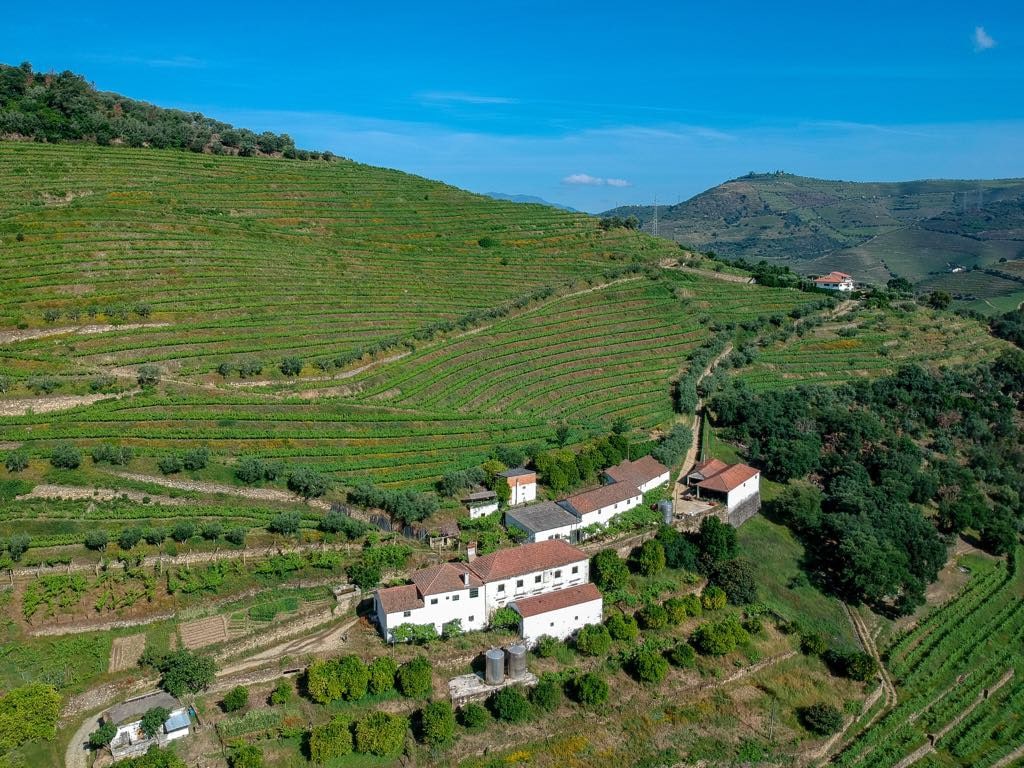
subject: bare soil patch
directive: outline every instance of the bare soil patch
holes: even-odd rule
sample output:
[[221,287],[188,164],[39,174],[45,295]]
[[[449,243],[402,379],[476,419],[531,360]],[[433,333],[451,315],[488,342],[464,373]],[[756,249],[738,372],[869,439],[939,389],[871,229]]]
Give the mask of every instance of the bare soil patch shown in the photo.
[[69,334],[90,335],[122,330],[131,330],[143,328],[157,328],[171,326],[170,322],[156,322],[152,323],[129,323],[117,325],[113,324],[92,324],[80,326],[64,326],[48,328],[24,329],[16,329],[0,331],[0,343],[12,343],[16,342]]
[[117,399],[134,395],[142,390],[136,389],[114,394],[104,394],[49,396],[30,398],[23,398],[0,401],[0,416],[22,416],[31,413],[39,414],[66,411],[77,407],[90,405],[104,400]]
[[146,639],[145,633],[113,638],[111,649],[111,653],[108,672],[114,673],[131,669],[136,667],[145,647]]
[[18,496],[15,500],[26,500],[36,498],[71,500],[89,499],[96,501],[108,501],[126,499],[140,503],[150,503],[154,505],[179,506],[191,503],[190,500],[158,495],[153,495],[135,491],[50,484],[42,484],[34,487],[31,492]]
[[227,641],[228,637],[227,624],[227,617],[222,615],[216,615],[211,617],[183,623],[179,626],[179,631],[184,647],[194,649]]

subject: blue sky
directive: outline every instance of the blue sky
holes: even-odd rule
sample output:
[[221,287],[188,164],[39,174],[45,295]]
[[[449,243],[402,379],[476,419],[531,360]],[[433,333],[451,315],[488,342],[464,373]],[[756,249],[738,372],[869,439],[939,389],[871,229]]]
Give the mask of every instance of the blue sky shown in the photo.
[[46,3],[45,11],[26,3],[5,7],[0,32],[0,60],[14,64],[29,59],[37,69],[78,70],[99,87],[167,106],[196,109],[242,126],[290,133],[302,147],[324,148],[364,162],[397,168],[475,190],[530,194],[590,211],[636,202],[672,203],[751,170],[777,170],[847,180],[1024,176],[1024,4],[1015,1],[962,3],[910,2],[718,3],[679,1],[662,3],[546,2],[349,3],[137,4],[109,13],[94,3]]

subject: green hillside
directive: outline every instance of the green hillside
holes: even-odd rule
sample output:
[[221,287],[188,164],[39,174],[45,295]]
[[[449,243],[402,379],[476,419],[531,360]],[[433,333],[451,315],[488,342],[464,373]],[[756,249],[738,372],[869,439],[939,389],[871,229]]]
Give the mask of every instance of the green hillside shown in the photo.
[[[776,260],[803,274],[821,274],[836,269],[851,273],[860,281],[882,284],[895,275],[906,278],[923,290],[945,290],[983,312],[1007,308],[1024,299],[1024,284],[996,275],[975,274],[971,269],[997,269],[1024,258],[1024,180],[960,181],[933,180],[895,183],[867,183],[828,181],[780,173],[751,175],[722,184],[678,205],[658,208],[659,234],[694,248],[732,258]],[[649,228],[654,212],[652,207],[636,206],[610,210],[607,215],[635,215]],[[958,265],[966,271],[951,272]],[[987,305],[985,299],[999,299]]]

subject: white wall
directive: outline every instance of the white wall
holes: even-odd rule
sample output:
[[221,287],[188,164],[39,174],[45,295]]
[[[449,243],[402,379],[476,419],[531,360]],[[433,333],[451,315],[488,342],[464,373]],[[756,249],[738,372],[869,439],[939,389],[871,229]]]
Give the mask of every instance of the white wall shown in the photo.
[[642,503],[642,493],[624,501],[615,503],[589,513],[582,515],[581,523],[581,527],[587,527],[597,524],[605,525],[615,516],[638,506]]
[[[537,485],[535,481],[528,483],[523,483],[511,486],[511,494],[508,505],[512,506],[521,504],[536,500],[537,494]],[[516,478],[510,478],[511,481]]]
[[498,502],[495,501],[487,504],[483,504],[476,506],[469,506],[468,508],[471,519],[476,519],[498,511]]
[[646,493],[653,489],[665,484],[669,482],[670,478],[670,474],[666,471],[665,473],[639,486],[639,490],[643,493]]
[[456,619],[460,620],[463,631],[484,629],[487,625],[488,613],[486,609],[485,587],[479,587],[477,593],[477,597],[470,597],[471,588],[453,592],[431,595],[424,598],[425,606],[408,611],[384,614],[378,598],[375,595],[375,608],[382,633],[386,639],[390,640],[392,630],[399,625],[407,623],[421,626],[431,624],[440,635],[444,624]]
[[498,609],[517,599],[550,592],[589,581],[589,559],[584,559],[578,562],[556,568],[531,573],[502,580],[490,582],[485,585],[487,614],[491,614]]
[[538,638],[544,635],[549,635],[559,639],[565,639],[586,625],[602,623],[602,599],[597,599],[588,602],[521,619],[520,631],[528,647],[532,647]]
[[514,527],[524,531],[528,534],[527,541],[531,543],[540,542],[552,539],[562,539],[570,542],[573,530],[580,526],[577,524],[572,524],[542,531],[534,531],[529,529],[524,525],[519,524],[514,518],[506,517],[506,525]]
[[760,476],[759,473],[728,493],[727,498],[727,508],[732,509],[753,496],[759,492],[759,484]]

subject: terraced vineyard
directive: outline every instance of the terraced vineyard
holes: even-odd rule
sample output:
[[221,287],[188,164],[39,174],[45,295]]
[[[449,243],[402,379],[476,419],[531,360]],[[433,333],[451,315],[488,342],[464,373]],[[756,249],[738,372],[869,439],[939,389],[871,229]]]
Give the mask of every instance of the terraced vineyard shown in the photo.
[[993,358],[1006,346],[989,335],[981,324],[965,319],[920,309],[898,312],[866,309],[810,329],[802,338],[794,337],[758,351],[753,364],[737,372],[755,391],[800,384],[837,384],[853,380],[878,377],[892,372],[902,364],[940,362],[945,365],[978,362]]
[[899,766],[921,765],[974,766],[981,768],[996,765],[1020,745],[1024,736],[1024,718],[1021,707],[1024,702],[1024,655],[1021,651],[1024,628],[1024,580],[1020,566],[1008,574],[1004,562],[971,556],[964,561],[972,571],[971,581],[955,599],[931,612],[911,631],[896,638],[886,652],[888,666],[899,689],[899,704],[854,739],[834,762],[840,766]]

